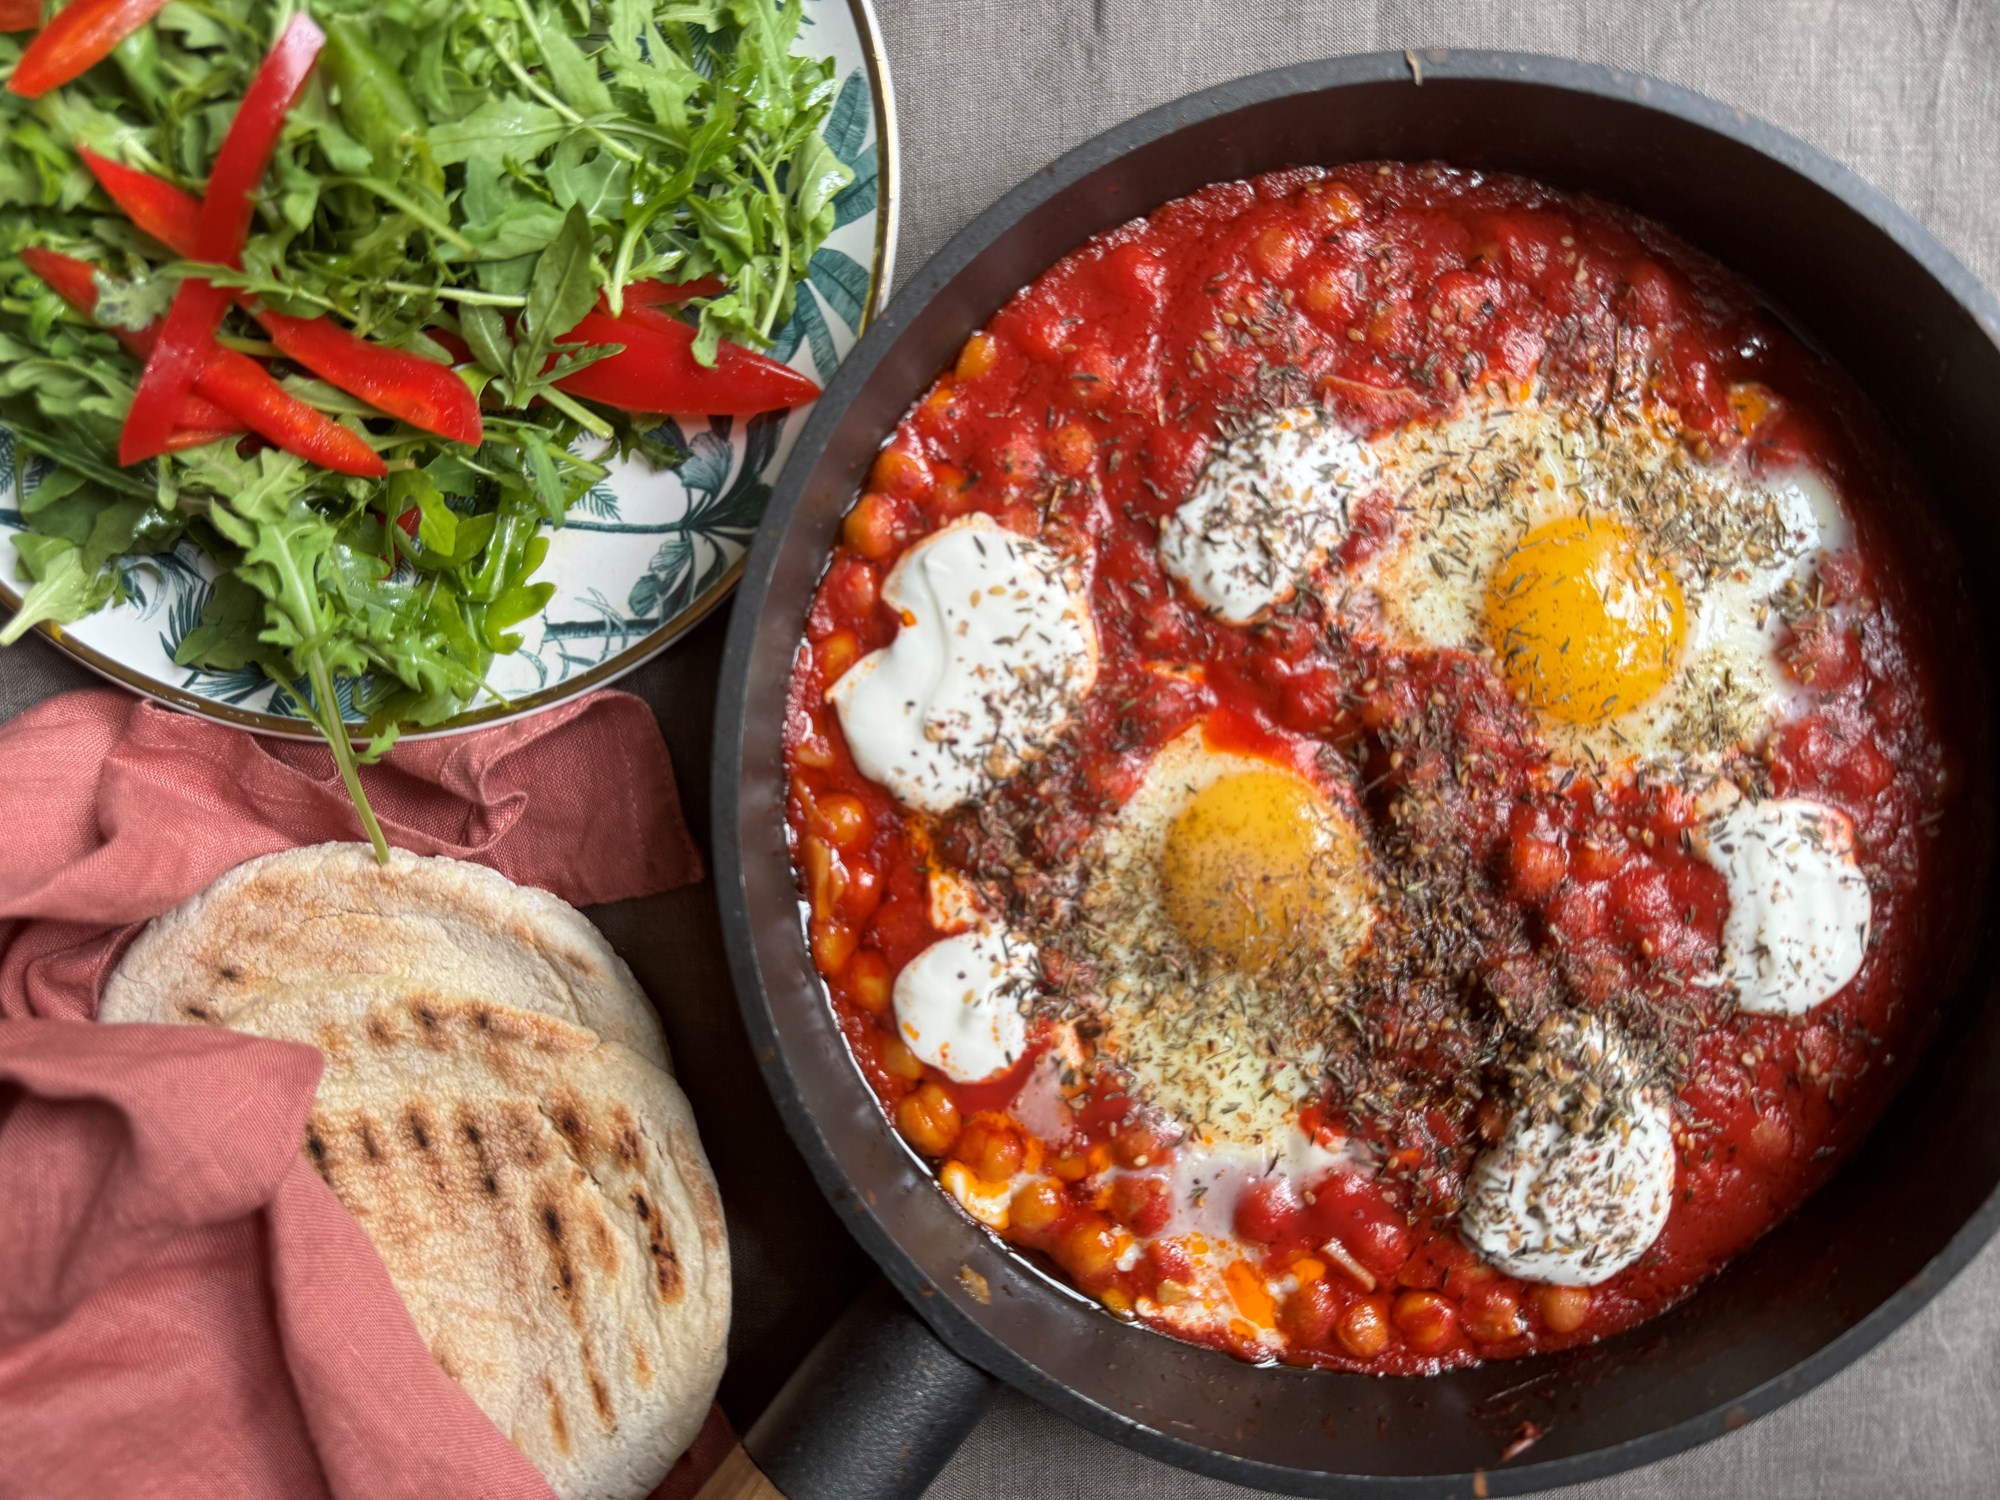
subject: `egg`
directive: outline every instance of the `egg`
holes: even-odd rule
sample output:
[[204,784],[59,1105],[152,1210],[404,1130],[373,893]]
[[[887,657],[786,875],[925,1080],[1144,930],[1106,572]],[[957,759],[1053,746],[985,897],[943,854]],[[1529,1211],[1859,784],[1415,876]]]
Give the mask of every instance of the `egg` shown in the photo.
[[1319,1032],[1372,929],[1380,895],[1367,846],[1348,811],[1326,789],[1283,757],[1213,744],[1198,724],[1156,752],[1139,785],[1084,853],[1080,917],[1059,940],[1095,987],[1103,1027],[1098,1049],[1131,1076],[1137,1097],[1205,1137],[1256,1144],[1280,1138],[1300,1103],[1313,1096],[1323,1055]]
[[1332,606],[1360,630],[1400,649],[1458,649],[1480,654],[1536,718],[1557,759],[1607,772],[1651,763],[1714,769],[1731,753],[1753,748],[1799,705],[1801,691],[1779,660],[1785,594],[1800,597],[1819,557],[1847,541],[1847,520],[1827,483],[1807,470],[1765,478],[1698,460],[1667,430],[1631,416],[1594,421],[1569,410],[1526,403],[1477,409],[1444,426],[1412,424],[1377,441],[1373,454],[1396,505],[1395,535],[1374,557],[1325,581]]
[[1526,1280],[1565,1286],[1598,1285],[1634,1263],[1656,1242],[1671,1212],[1677,1159],[1668,1109],[1654,1091],[1641,1085],[1637,1065],[1624,1039],[1599,1019],[1587,1018],[1561,1023],[1516,1072],[1533,1080],[1497,1143],[1474,1160],[1458,1222],[1468,1244],[1499,1269]]
[[1347,531],[1350,502],[1377,482],[1367,446],[1329,415],[1312,407],[1290,408],[1218,445],[1211,451],[1191,495],[1163,524],[1158,550],[1164,567],[1210,613],[1230,624],[1248,624],[1293,595],[1302,579],[1322,562]]
[[899,1036],[919,1059],[961,1083],[978,1083],[1008,1071],[1020,1059],[1027,1045],[1026,1013],[1040,976],[1035,945],[996,926],[985,926],[934,941],[901,969],[891,990]]
[[1694,850],[1724,877],[1730,903],[1722,934],[1718,982],[1732,989],[1739,1009],[1758,1014],[1801,1016],[1838,994],[1856,976],[1865,955],[1872,914],[1872,891],[1856,860],[1853,828],[1844,814],[1806,798],[1742,801],[1703,824],[1694,839]]
[[879,597],[902,621],[893,642],[859,660],[827,690],[857,768],[912,809],[942,815],[1014,775],[1055,740],[1097,678],[1098,646],[1088,598],[1060,555],[1038,541],[1004,530],[984,515],[973,515],[940,529],[908,548],[883,580]]

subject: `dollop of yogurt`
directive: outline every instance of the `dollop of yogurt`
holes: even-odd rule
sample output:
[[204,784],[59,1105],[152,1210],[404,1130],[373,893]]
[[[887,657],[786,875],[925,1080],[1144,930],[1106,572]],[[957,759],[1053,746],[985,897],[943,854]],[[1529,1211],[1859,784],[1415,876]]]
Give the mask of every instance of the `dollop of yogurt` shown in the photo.
[[1666,1109],[1644,1096],[1597,1127],[1575,1132],[1557,1120],[1534,1123],[1517,1118],[1499,1143],[1477,1160],[1459,1223],[1469,1242],[1491,1263],[1522,1279],[1555,1285],[1586,1286],[1603,1282],[1636,1261],[1658,1237],[1670,1212],[1675,1168],[1674,1148]]
[[1704,824],[1695,839],[1695,848],[1724,878],[1731,902],[1722,933],[1719,981],[1733,988],[1741,1011],[1799,1017],[1834,996],[1854,978],[1865,956],[1872,912],[1871,889],[1855,858],[1853,826],[1840,811],[1803,798],[1740,802]]
[[911,960],[898,974],[891,994],[900,1037],[918,1058],[960,1083],[977,1083],[1005,1072],[1019,1060],[1027,1044],[1024,1005],[1034,985],[1039,963],[1035,946],[998,928],[986,927],[940,939]]
[[883,581],[880,597],[904,622],[893,642],[856,662],[828,691],[857,768],[910,807],[940,815],[991,788],[1052,742],[1097,678],[1098,647],[1089,602],[1052,548],[1000,528],[989,517],[974,515],[941,529],[907,549]]
[[1667,1108],[1654,1091],[1642,1086],[1623,1041],[1594,1018],[1576,1025],[1538,1053],[1524,1073],[1536,1077],[1498,1142],[1475,1159],[1458,1220],[1465,1240],[1493,1265],[1525,1280],[1565,1286],[1598,1285],[1637,1261],[1658,1238],[1671,1212],[1677,1157]]
[[1207,611],[1229,624],[1247,624],[1292,595],[1305,575],[1320,564],[1347,533],[1350,502],[1376,482],[1376,467],[1364,443],[1317,408],[1291,408],[1215,447],[1190,497],[1164,523],[1158,548],[1163,565]]

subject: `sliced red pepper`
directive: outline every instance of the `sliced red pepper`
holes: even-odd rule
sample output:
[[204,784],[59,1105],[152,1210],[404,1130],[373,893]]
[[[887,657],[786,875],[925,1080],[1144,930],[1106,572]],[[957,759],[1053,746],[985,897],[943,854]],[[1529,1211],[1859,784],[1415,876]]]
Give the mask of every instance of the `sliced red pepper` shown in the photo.
[[714,367],[705,369],[693,358],[694,328],[648,306],[634,306],[617,319],[599,310],[585,315],[565,342],[571,345],[624,345],[620,353],[597,361],[555,382],[558,388],[571,395],[638,412],[716,415],[746,415],[801,405],[817,398],[821,388],[806,376],[764,356],[726,341],[719,346]]
[[[367,477],[381,477],[388,471],[379,455],[357,434],[288,393],[259,363],[238,352],[211,344],[193,389],[176,413],[176,429],[212,430],[223,424],[237,431],[248,428],[277,446],[326,468]],[[85,262],[37,247],[22,249],[22,261],[80,313],[93,315],[97,299],[96,268]],[[140,330],[110,329],[114,336],[143,359],[155,345],[160,331],[157,323]]]
[[126,38],[148,22],[162,7],[166,0],[70,0],[27,46],[16,66],[8,87],[14,92],[30,99],[77,77],[108,56]]
[[[719,277],[710,276],[684,283],[670,283],[654,280],[634,282],[625,287],[624,300],[627,306],[679,305],[695,298],[716,296],[726,288],[726,283]],[[606,305],[601,297],[600,310]]]
[[238,424],[222,430],[207,430],[185,427],[177,428],[170,438],[166,452],[179,452],[240,436],[244,429]]
[[[476,399],[466,383],[449,369],[412,353],[375,346],[327,318],[302,318],[267,310],[246,294],[235,299],[259,321],[283,354],[332,384],[385,412],[441,436],[476,446],[481,440],[483,429]],[[201,210],[201,201],[172,184],[84,149],[78,152],[107,193],[140,229],[183,256],[194,256]]]
[[388,472],[382,458],[360,435],[288,393],[258,362],[239,352],[211,344],[207,360],[196,379],[195,388],[241,419],[246,425],[277,446],[322,467],[362,477],[384,477]]
[[[197,228],[194,258],[216,264],[237,266],[253,210],[252,195],[263,175],[287,113],[310,72],[326,38],[310,17],[295,13],[252,80],[218,152]],[[158,454],[171,431],[172,414],[200,371],[232,294],[201,277],[190,277],[178,288],[121,433],[120,462],[129,465]]]
[[40,25],[41,13],[41,0],[0,0],[0,32],[15,32],[35,29]]
[[[23,262],[73,308],[86,317],[93,317],[98,296],[95,267],[86,262],[32,245],[20,251]],[[241,433],[246,429],[233,415],[199,394],[189,392],[176,415],[175,450],[199,443],[185,440],[192,434],[200,434],[199,442]],[[130,349],[142,356],[151,346],[154,330],[137,331],[115,328],[108,330]]]
[[112,199],[139,229],[183,257],[193,257],[199,235],[201,200],[150,173],[106,158],[86,147],[79,147],[77,154]]
[[476,398],[465,382],[448,367],[409,352],[373,345],[325,317],[301,318],[254,306],[251,311],[283,354],[334,385],[390,415],[445,438],[472,445],[482,441],[483,427]]

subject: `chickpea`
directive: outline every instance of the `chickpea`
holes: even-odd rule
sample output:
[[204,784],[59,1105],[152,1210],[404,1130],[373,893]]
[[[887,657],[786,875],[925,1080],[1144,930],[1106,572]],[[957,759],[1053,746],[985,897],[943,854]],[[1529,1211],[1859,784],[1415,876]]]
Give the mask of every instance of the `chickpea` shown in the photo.
[[1623,869],[1627,861],[1627,849],[1623,839],[1614,833],[1600,831],[1583,840],[1573,848],[1570,861],[1571,872],[1581,881],[1595,883],[1611,880]]
[[1296,262],[1298,253],[1297,237],[1287,224],[1277,223],[1269,226],[1260,232],[1252,243],[1251,250],[1252,257],[1261,272],[1273,280],[1282,280],[1288,276]]
[[1010,1205],[1010,1223],[1015,1228],[1031,1234],[1037,1234],[1050,1230],[1062,1217],[1069,1203],[1059,1184],[1047,1179],[1036,1179],[1025,1184],[1015,1192]]
[[1122,1165],[1130,1167],[1144,1167],[1160,1158],[1164,1149],[1156,1134],[1145,1126],[1133,1125],[1119,1128],[1112,1136],[1111,1146],[1114,1159]]
[[889,447],[880,452],[871,469],[870,488],[901,498],[916,498],[929,489],[931,478],[928,466],[922,458],[903,449]]
[[1515,894],[1525,901],[1540,901],[1553,892],[1567,874],[1568,858],[1561,844],[1552,840],[1526,835],[1513,838],[1508,845],[1508,860],[1510,883]]
[[846,880],[837,900],[836,909],[841,916],[857,926],[866,923],[880,905],[883,894],[882,878],[876,866],[867,862],[864,856],[845,868]]
[[1537,1293],[1538,1308],[1544,1325],[1552,1332],[1562,1334],[1573,1332],[1582,1325],[1590,1312],[1593,1298],[1591,1291],[1585,1287],[1543,1286]]
[[1058,428],[1051,439],[1051,460],[1060,473],[1071,476],[1081,475],[1088,470],[1095,458],[1096,442],[1090,430],[1080,424],[1070,423]]
[[941,519],[954,519],[966,513],[972,507],[969,494],[970,478],[964,470],[953,464],[938,464],[933,471],[933,487],[929,495],[928,504],[932,512]]
[[1771,1167],[1778,1167],[1787,1162],[1792,1154],[1794,1135],[1790,1122],[1783,1114],[1774,1110],[1759,1115],[1749,1134],[1750,1153],[1758,1162]]
[[1517,1296],[1505,1289],[1495,1288],[1469,1300],[1464,1312],[1464,1326],[1474,1339],[1483,1343],[1501,1343],[1522,1336],[1526,1327]]
[[1050,1165],[1050,1171],[1058,1178],[1066,1182],[1079,1182],[1091,1175],[1095,1169],[1087,1156],[1082,1154],[1066,1154],[1056,1158]]
[[1313,276],[1303,289],[1302,300],[1307,310],[1317,316],[1329,319],[1338,318],[1346,312],[1349,304],[1349,293],[1339,274],[1331,269]]
[[1336,1295],[1324,1280],[1312,1280],[1302,1284],[1286,1298],[1279,1311],[1279,1326],[1294,1346],[1303,1348],[1321,1345],[1333,1329],[1340,1311]]
[[1093,1214],[1072,1228],[1064,1238],[1062,1258],[1074,1278],[1081,1282],[1101,1280],[1115,1273],[1119,1236],[1114,1226],[1100,1216]]
[[900,1038],[892,1035],[883,1041],[879,1049],[879,1057],[883,1067],[891,1076],[914,1082],[923,1077],[924,1070],[921,1062]]
[[1456,1317],[1452,1306],[1446,1299],[1430,1292],[1407,1290],[1396,1296],[1391,1315],[1394,1323],[1414,1351],[1427,1354],[1440,1352],[1451,1343],[1455,1332]]
[[821,644],[820,661],[823,679],[829,686],[847,671],[860,654],[858,639],[852,631],[843,629],[833,633]]
[[998,347],[994,337],[984,332],[975,332],[966,341],[959,354],[955,369],[956,378],[962,381],[975,379],[990,372],[998,360]]
[[855,616],[865,617],[873,613],[879,602],[879,577],[876,569],[866,563],[848,562],[838,579],[838,597],[842,609]]
[[882,561],[896,551],[907,534],[909,520],[905,502],[887,494],[871,491],[863,495],[843,521],[843,540],[869,561]]
[[960,1134],[954,1154],[985,1182],[1005,1183],[1021,1168],[1024,1152],[1020,1136],[1010,1125],[997,1121],[983,1118],[972,1121]]
[[892,999],[892,984],[887,960],[877,949],[863,947],[850,960],[846,976],[849,988],[856,1002],[872,1014],[880,1016],[889,1012]]
[[858,935],[850,925],[835,918],[822,919],[816,918],[809,923],[812,950],[815,962],[821,973],[829,979],[839,978],[858,946]]
[[1353,222],[1362,216],[1365,206],[1361,198],[1351,189],[1340,183],[1322,183],[1313,185],[1307,189],[1308,202],[1313,208],[1323,230],[1337,229]]
[[834,847],[844,851],[852,851],[865,843],[873,832],[872,816],[860,798],[847,793],[832,793],[818,799],[816,809],[818,817]]
[[1387,1301],[1379,1296],[1371,1296],[1353,1302],[1339,1315],[1335,1330],[1340,1345],[1351,1355],[1360,1359],[1370,1359],[1378,1355],[1387,1347],[1391,1332]]
[[936,1081],[928,1081],[899,1101],[896,1112],[896,1124],[910,1144],[926,1156],[941,1157],[950,1150],[959,1133],[959,1113],[957,1105],[948,1092]]

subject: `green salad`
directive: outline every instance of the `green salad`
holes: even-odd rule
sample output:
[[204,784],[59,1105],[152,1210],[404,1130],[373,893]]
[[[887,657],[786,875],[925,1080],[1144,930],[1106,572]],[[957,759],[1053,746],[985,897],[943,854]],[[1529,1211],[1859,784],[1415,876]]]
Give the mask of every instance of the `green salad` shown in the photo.
[[[220,569],[203,617],[178,650],[182,664],[224,672],[255,666],[285,686],[328,739],[377,846],[332,682],[349,677],[376,757],[404,726],[434,725],[465,708],[552,590],[535,579],[552,527],[607,471],[587,451],[670,463],[682,456],[654,437],[660,411],[745,412],[798,404],[817,388],[755,353],[782,327],[851,174],[821,137],[837,92],[830,61],[795,55],[801,0],[314,0],[302,7],[249,0],[70,0],[36,31],[1,35],[0,208],[0,418],[21,451],[47,459],[39,484],[11,498],[29,527],[17,540],[26,593],[0,644],[42,621],[71,622],[119,597],[122,557],[196,543]],[[92,64],[91,25],[118,6],[144,20]],[[230,237],[228,176],[248,160],[247,231]],[[268,142],[253,138],[272,97]]]

